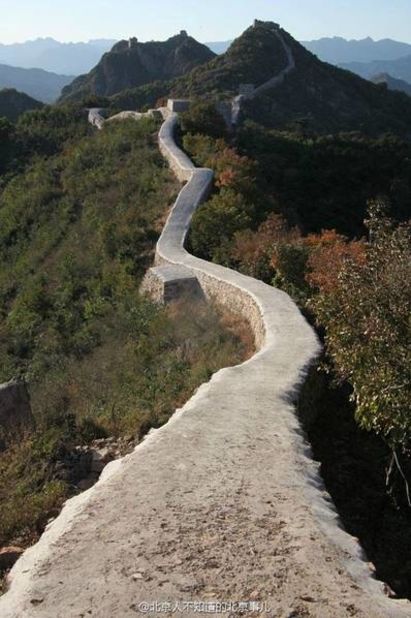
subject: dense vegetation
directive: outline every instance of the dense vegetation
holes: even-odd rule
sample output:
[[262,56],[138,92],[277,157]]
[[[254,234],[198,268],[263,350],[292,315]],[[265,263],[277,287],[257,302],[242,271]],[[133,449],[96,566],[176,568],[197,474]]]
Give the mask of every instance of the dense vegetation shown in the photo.
[[166,421],[177,405],[182,404],[196,387],[220,367],[243,360],[249,342],[240,343],[233,331],[238,328],[234,320],[211,307],[161,309],[138,295],[142,275],[152,260],[154,245],[177,187],[158,150],[156,140],[157,124],[152,120],[108,124],[103,131],[92,134],[81,116],[65,120],[68,110],[56,108],[27,115],[16,128],[4,123],[5,131],[13,131],[19,136],[21,160],[11,162],[0,195],[0,382],[19,376],[28,382],[36,427],[21,433],[2,433],[0,443],[0,546],[12,542],[26,545],[36,537],[67,496],[77,490],[63,465],[76,445],[87,444],[97,437],[130,435],[133,444],[151,428]]
[[0,118],[0,190],[16,174],[24,170],[33,160],[57,154],[81,137],[89,135],[90,131],[85,112],[80,106],[47,107],[28,113],[22,114],[17,122],[13,123],[4,118]]
[[[347,418],[355,418],[358,427],[372,434],[371,442],[355,434],[355,445],[365,440],[367,456],[377,458],[366,463],[372,479],[366,494],[379,508],[367,513],[359,485],[349,502],[356,508],[360,504],[361,515],[356,519],[343,508],[353,534],[366,536],[365,544],[371,558],[376,560],[378,570],[400,594],[410,596],[409,565],[399,568],[401,557],[411,545],[410,523],[411,443],[410,391],[411,229],[409,219],[411,211],[411,176],[409,144],[389,135],[374,139],[356,134],[320,136],[266,130],[249,123],[236,137],[236,145],[231,144],[221,131],[219,136],[207,134],[207,123],[200,113],[207,113],[202,104],[185,114],[182,127],[193,131],[182,138],[184,146],[200,164],[215,170],[215,189],[209,200],[194,215],[190,236],[191,247],[198,255],[230,266],[284,289],[293,296],[318,327],[325,344],[325,355],[322,367],[309,382],[304,416],[312,423],[313,410],[322,410],[321,427],[327,425],[333,432],[326,440],[340,452],[341,426],[334,427],[328,416],[333,406],[324,407],[324,400],[335,402],[336,416],[351,435],[355,433]],[[325,435],[315,436],[316,451],[328,457],[327,478],[331,490],[337,488],[336,503],[345,499],[338,491],[350,491],[346,478],[330,473],[330,454],[323,445]],[[343,393],[348,394],[355,406],[323,389],[331,374]],[[352,448],[344,454],[352,461]],[[384,552],[389,556],[389,564],[385,563]],[[337,470],[345,463],[336,461]]]
[[[226,140],[221,118],[213,118],[208,105],[201,103],[183,119],[183,128],[190,132],[184,137],[184,145],[193,155],[198,164],[212,167],[216,172],[216,191],[209,202],[196,213],[191,234],[193,248],[210,259],[221,259],[224,253],[230,263],[235,245],[234,233],[249,228],[254,230],[265,221],[270,213],[281,214],[291,227],[297,226],[303,234],[320,231],[326,226],[350,237],[361,237],[366,231],[364,224],[368,201],[383,195],[390,201],[392,216],[397,220],[406,220],[410,215],[411,193],[411,147],[409,143],[391,135],[372,138],[356,133],[346,133],[324,136],[287,131],[268,130],[254,123],[246,123],[236,136],[236,148]],[[196,124],[201,134],[193,134]]]

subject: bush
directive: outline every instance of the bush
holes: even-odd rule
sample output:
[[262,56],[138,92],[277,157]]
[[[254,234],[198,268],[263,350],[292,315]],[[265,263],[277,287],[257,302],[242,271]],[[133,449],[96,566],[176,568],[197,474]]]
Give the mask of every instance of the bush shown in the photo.
[[229,244],[235,232],[249,227],[251,220],[248,210],[248,205],[242,195],[227,189],[215,195],[202,207],[196,212],[193,218],[192,229],[190,235],[190,243],[193,251],[206,259],[227,262],[229,258]]
[[213,138],[221,138],[226,136],[227,130],[224,119],[217,110],[215,102],[207,102],[200,101],[191,103],[189,110],[181,114],[181,127],[184,132],[192,134],[202,134],[207,135]]

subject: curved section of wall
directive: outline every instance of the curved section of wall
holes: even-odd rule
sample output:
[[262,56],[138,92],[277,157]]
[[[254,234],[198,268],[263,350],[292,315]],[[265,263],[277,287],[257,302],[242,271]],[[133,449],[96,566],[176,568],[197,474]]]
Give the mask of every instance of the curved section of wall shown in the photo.
[[[193,213],[210,191],[213,176],[211,169],[195,169],[187,155],[178,148],[173,138],[178,122],[177,114],[167,115],[159,135],[160,149],[179,179],[188,180],[182,189],[170,214],[157,245],[156,262],[183,266],[192,270],[200,282],[205,294],[248,320],[253,330],[258,353],[241,367],[247,367],[247,376],[240,376],[248,382],[250,407],[255,399],[267,402],[274,399],[293,402],[309,365],[315,360],[320,350],[320,345],[314,332],[288,295],[257,280],[216,264],[198,258],[188,253],[184,246]],[[314,472],[306,459],[307,469],[298,471],[303,479],[302,489],[310,505],[312,513],[329,541],[340,549],[345,557],[344,564],[347,571],[370,597],[369,616],[377,615],[377,607],[382,608],[385,616],[398,617],[407,615],[410,610],[408,601],[392,601],[385,596],[383,583],[374,578],[373,571],[358,541],[345,532],[339,521],[330,497],[326,494],[322,480],[318,472]],[[311,449],[298,440],[293,447],[302,450],[311,459]],[[289,432],[289,426],[286,422],[285,433]],[[288,407],[287,414],[292,413],[292,409]]]
[[319,352],[319,345],[315,334],[288,295],[260,281],[219,265],[211,263],[193,256],[185,250],[184,245],[193,213],[209,194],[213,179],[213,173],[210,169],[196,168],[188,157],[174,142],[174,133],[178,121],[177,114],[169,114],[159,133],[160,149],[179,179],[187,182],[181,190],[157,244],[156,255],[156,264],[165,263],[180,265],[190,268],[196,275],[206,295],[218,299],[219,303],[240,314],[249,321],[253,330],[257,346],[260,351],[277,353],[280,336],[279,329],[285,328],[293,332],[293,345],[288,345],[289,353],[295,345],[294,375],[302,373]]

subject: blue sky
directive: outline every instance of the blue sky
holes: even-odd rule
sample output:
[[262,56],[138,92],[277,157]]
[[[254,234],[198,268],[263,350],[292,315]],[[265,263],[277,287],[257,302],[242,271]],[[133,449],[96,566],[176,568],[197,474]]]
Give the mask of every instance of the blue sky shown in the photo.
[[230,39],[241,33],[256,18],[277,21],[294,36],[301,40],[333,35],[355,38],[370,36],[377,39],[388,37],[411,42],[411,0],[151,0],[0,0],[1,19],[0,26],[0,42],[7,43],[40,37],[49,36],[66,41],[87,40],[91,38],[125,38],[135,34],[140,40],[165,39],[183,28],[200,41],[213,41]]

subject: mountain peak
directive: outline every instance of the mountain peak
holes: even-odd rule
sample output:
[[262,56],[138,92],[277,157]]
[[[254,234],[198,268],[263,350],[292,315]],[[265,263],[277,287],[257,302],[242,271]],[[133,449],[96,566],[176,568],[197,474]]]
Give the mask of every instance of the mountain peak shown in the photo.
[[[199,67],[186,77],[179,78],[173,85],[171,95],[179,97],[209,97],[212,92],[215,97],[228,103],[239,94],[244,94],[241,109],[243,116],[270,127],[282,127],[301,123],[315,131],[327,132],[337,130],[361,130],[374,134],[386,129],[401,134],[408,134],[411,123],[411,104],[400,95],[377,87],[353,74],[323,62],[299,43],[287,32],[277,24],[257,21],[234,41],[226,53]],[[401,111],[393,112],[393,108]]]
[[255,19],[253,24],[253,28],[257,28],[261,27],[270,30],[278,30],[281,26],[277,23],[272,21],[263,21],[256,19]]
[[110,52],[105,53],[98,64],[91,72],[76,79],[63,90],[62,100],[78,100],[86,96],[94,95],[99,96],[111,96],[121,91],[159,80],[170,80],[190,72],[195,67],[212,59],[216,56],[209,48],[193,39],[186,31],[182,30],[174,36],[163,42],[151,41],[142,43],[135,37],[120,41],[114,45]]
[[233,96],[237,95],[241,84],[251,84],[257,87],[261,85],[283,70],[287,65],[288,59],[283,37],[297,44],[276,22],[255,20],[253,24],[243,32],[241,36],[234,40],[226,52],[197,69],[186,79],[182,78],[176,87],[176,94],[183,95],[188,88],[193,96],[207,92],[224,91],[228,95]]

